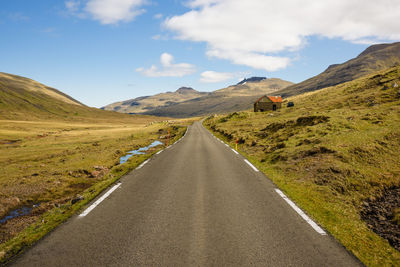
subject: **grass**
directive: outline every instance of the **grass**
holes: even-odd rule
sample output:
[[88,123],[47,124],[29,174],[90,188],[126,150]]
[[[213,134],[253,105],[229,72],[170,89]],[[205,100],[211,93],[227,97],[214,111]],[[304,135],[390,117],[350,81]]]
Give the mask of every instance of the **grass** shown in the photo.
[[79,117],[76,121],[68,118],[53,120],[0,120],[0,164],[2,172],[0,174],[0,218],[4,217],[9,212],[18,208],[40,204],[32,209],[31,215],[10,220],[0,226],[0,262],[5,262],[13,256],[19,253],[78,211],[93,198],[125,174],[133,169],[161,148],[159,147],[152,148],[147,154],[132,157],[124,164],[119,165],[119,158],[131,150],[148,145],[155,140],[167,141],[163,139],[170,128],[172,143],[182,136],[187,125],[192,122],[188,120],[172,121],[164,121],[160,118],[148,116],[131,116],[120,114],[116,115],[106,111],[99,113],[97,117]]
[[[270,178],[270,179],[367,266],[400,266],[400,252],[396,250],[384,239],[372,231],[361,218],[360,213],[365,202],[377,198],[390,188],[400,186],[400,67],[395,67],[351,82],[290,98],[286,101],[293,101],[296,105],[291,108],[283,108],[277,112],[254,113],[250,112],[235,112],[228,115],[212,116],[205,120],[205,126],[233,147],[236,137],[239,143],[239,151]],[[397,210],[394,215],[395,221],[399,219]]]

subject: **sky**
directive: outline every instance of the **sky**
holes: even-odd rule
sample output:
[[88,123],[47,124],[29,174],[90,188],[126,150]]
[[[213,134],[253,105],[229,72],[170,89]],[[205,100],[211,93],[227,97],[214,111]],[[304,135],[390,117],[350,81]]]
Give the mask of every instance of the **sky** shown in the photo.
[[278,0],[163,0],[1,0],[0,5],[0,71],[30,78],[59,90],[89,106],[100,107],[118,101],[175,90],[182,86],[189,86],[200,91],[211,91],[231,85],[246,77],[257,76],[275,77],[297,83],[320,73],[332,64],[342,63],[355,57],[372,44],[400,41],[400,0]]

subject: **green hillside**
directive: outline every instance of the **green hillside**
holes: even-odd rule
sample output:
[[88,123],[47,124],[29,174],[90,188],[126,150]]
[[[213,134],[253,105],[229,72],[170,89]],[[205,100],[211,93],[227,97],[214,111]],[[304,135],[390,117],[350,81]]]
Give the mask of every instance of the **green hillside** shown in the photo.
[[60,120],[85,120],[110,119],[129,119],[129,115],[105,111],[99,109],[87,107],[69,96],[55,89],[42,84],[30,79],[23,77],[4,73],[0,73],[0,120],[4,119],[11,120],[51,120],[55,119]]
[[337,85],[369,74],[377,71],[386,69],[395,66],[396,64],[400,64],[400,42],[396,42],[398,43],[373,45],[369,47],[358,56],[342,64],[335,64],[330,66],[322,73],[300,83],[288,87],[276,93],[286,97],[313,91],[327,87]]
[[400,258],[400,227],[399,222],[400,212],[400,65],[353,81],[286,99],[295,103],[294,107],[284,107],[276,112],[255,113],[250,111],[233,113],[223,116],[212,116],[205,120],[205,125],[218,136],[234,146],[235,138],[239,139],[239,151],[248,158],[320,224],[368,266],[399,266]]

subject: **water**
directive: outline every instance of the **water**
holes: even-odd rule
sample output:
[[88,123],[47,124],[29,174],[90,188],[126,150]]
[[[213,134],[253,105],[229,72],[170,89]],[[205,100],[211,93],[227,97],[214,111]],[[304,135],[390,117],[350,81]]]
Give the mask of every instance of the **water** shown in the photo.
[[128,159],[134,155],[138,155],[145,154],[145,150],[146,151],[151,148],[160,145],[164,144],[163,143],[159,141],[154,141],[153,143],[148,146],[140,148],[136,150],[129,151],[127,155],[121,157],[120,160],[120,164],[121,164],[125,163]]
[[6,222],[11,219],[22,216],[31,214],[32,208],[33,207],[28,207],[26,206],[19,209],[14,210],[8,213],[8,215],[7,215],[1,219],[0,220],[0,224],[2,224]]

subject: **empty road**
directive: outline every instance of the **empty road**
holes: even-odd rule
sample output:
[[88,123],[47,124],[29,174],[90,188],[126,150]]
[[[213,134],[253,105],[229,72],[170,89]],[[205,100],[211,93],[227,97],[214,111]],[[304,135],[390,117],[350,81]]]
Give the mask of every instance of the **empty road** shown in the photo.
[[16,266],[249,266],[360,266],[359,262],[331,237],[316,225],[312,226],[295,206],[276,191],[276,187],[261,173],[245,162],[244,158],[212,136],[200,123],[196,122],[181,141],[154,156],[142,166],[125,176],[105,195],[101,195],[96,207],[80,216],[76,215],[58,228],[18,258],[12,264]]

